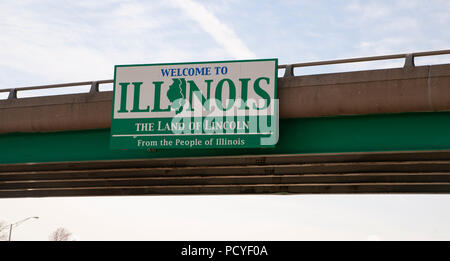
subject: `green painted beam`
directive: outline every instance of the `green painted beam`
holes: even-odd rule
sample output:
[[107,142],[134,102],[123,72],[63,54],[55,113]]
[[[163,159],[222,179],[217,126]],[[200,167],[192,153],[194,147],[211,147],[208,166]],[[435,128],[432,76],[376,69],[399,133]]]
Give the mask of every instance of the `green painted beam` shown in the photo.
[[280,137],[278,145],[274,148],[262,149],[222,149],[218,150],[210,149],[159,150],[155,151],[139,150],[109,150],[110,129],[105,129],[48,133],[16,133],[0,135],[0,164],[15,163],[102,160],[156,158],[231,155],[260,154],[322,153],[421,150],[437,150],[450,149],[450,112],[416,113],[377,115],[290,119],[280,119]]

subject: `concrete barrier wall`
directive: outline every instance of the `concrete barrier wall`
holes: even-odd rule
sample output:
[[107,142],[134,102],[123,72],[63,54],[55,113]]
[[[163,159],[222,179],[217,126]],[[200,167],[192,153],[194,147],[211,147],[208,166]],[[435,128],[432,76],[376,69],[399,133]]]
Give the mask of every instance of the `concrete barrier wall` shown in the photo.
[[[408,112],[422,112],[445,111],[450,110],[450,63],[441,65],[423,66],[411,68],[401,68],[363,71],[279,78],[278,82],[280,105],[280,118],[302,118],[347,115],[378,114],[386,114]],[[73,130],[101,129],[110,127],[112,106],[112,92],[96,92],[92,93],[0,100],[0,133],[23,132],[49,132]]]

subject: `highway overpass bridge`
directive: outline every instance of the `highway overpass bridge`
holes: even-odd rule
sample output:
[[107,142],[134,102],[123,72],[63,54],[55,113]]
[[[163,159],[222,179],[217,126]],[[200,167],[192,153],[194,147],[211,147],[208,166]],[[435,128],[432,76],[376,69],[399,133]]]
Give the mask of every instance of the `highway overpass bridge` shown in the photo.
[[[112,105],[112,91],[100,92],[99,85],[113,82],[109,80],[0,90],[9,93],[7,98],[0,101],[0,198],[23,197],[135,195],[245,194],[336,193],[450,193],[450,64],[414,66],[414,57],[431,55],[450,54],[450,50],[439,51],[359,58],[278,66],[286,72],[278,81],[278,91],[280,110],[280,140],[275,148],[255,149],[111,150],[109,146]],[[405,58],[405,67],[399,68],[299,76],[293,74],[296,67],[390,59]],[[21,93],[31,90],[90,85],[90,93],[21,98]]]

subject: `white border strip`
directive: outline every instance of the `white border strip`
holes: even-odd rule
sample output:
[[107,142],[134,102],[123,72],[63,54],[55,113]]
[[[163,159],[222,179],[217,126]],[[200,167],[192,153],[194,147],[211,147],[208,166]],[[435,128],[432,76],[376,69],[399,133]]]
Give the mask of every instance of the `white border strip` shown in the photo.
[[264,133],[204,133],[198,134],[194,133],[190,134],[170,134],[172,133],[164,134],[125,134],[111,135],[114,137],[130,137],[149,136],[184,136],[188,135],[199,136],[210,135],[208,136],[215,135],[269,135],[273,133],[271,132],[268,132]]

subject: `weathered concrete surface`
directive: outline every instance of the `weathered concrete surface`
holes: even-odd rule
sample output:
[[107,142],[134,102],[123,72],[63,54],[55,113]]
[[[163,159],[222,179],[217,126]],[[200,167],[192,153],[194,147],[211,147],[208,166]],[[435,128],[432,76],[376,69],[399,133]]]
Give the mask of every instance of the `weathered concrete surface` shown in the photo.
[[421,152],[390,152],[323,154],[312,154],[232,156],[197,158],[199,157],[183,158],[99,161],[82,162],[35,163],[0,165],[0,198],[82,196],[166,195],[255,194],[291,193],[298,194],[327,193],[450,193],[450,151],[425,151]]
[[[442,111],[450,110],[450,64],[423,66],[408,69],[400,68],[302,76],[278,79],[278,91],[280,102],[280,118],[293,118],[369,114],[381,114],[411,112]],[[112,104],[112,92],[94,93],[0,100],[0,133],[19,132],[46,132],[106,128],[110,127]]]
[[445,111],[450,109],[450,64],[445,65],[425,66],[408,69],[392,69],[305,76],[279,79],[280,114],[282,118],[315,117],[322,116],[395,113],[408,112]]
[[94,93],[52,96],[31,98],[16,99],[0,101],[0,133],[19,132],[49,132],[67,130],[77,130],[92,129],[109,128],[111,122],[112,100],[112,92],[98,92]]

